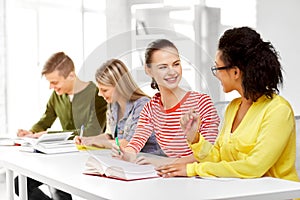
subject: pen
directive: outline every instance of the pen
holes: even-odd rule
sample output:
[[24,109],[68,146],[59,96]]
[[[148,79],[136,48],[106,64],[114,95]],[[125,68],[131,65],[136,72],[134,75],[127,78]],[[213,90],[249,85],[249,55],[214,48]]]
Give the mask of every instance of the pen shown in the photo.
[[118,138],[117,136],[115,139],[116,144],[118,147],[118,154],[120,155],[121,154],[120,145]]
[[78,137],[82,138],[84,130],[84,125],[82,125],[80,131],[80,136]]

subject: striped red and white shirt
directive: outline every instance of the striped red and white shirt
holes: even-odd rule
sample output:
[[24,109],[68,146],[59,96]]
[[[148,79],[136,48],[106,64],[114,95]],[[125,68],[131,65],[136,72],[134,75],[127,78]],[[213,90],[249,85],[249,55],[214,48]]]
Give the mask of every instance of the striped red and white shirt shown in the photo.
[[135,133],[128,145],[128,146],[133,148],[136,152],[140,152],[140,151],[153,131],[155,133],[156,139],[161,148],[168,157],[183,157],[192,154],[192,152],[187,143],[185,134],[180,125],[180,119],[183,114],[187,113],[190,109],[194,109],[201,119],[202,123],[200,131],[204,138],[213,144],[218,134],[218,128],[220,121],[219,117],[211,99],[208,95],[192,91],[189,91],[177,105],[170,109],[165,110],[162,105],[160,93],[156,93],[152,99],[146,104],[140,114],[140,116]]

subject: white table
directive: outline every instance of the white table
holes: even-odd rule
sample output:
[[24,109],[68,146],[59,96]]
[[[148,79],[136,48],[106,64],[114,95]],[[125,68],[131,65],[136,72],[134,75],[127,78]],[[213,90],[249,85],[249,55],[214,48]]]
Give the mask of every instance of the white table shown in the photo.
[[7,186],[9,199],[13,200],[13,173],[20,173],[20,199],[26,200],[26,177],[30,177],[67,192],[90,200],[111,199],[212,199],[240,199],[245,200],[256,199],[288,199],[300,197],[300,183],[272,178],[248,179],[216,179],[184,178],[159,178],[135,181],[128,182],[106,178],[86,175],[82,174],[85,162],[89,155],[87,152],[69,153],[64,154],[48,155],[33,153],[28,153],[11,150],[7,151],[0,148],[0,165],[4,166],[7,170]]

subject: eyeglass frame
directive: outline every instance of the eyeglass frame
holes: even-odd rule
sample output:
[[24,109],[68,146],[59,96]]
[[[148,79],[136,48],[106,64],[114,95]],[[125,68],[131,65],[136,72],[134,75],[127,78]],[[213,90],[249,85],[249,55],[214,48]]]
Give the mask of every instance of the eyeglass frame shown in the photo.
[[233,68],[233,66],[226,66],[218,67],[215,65],[214,64],[211,68],[212,73],[215,77],[216,76],[216,72],[219,70],[224,70]]

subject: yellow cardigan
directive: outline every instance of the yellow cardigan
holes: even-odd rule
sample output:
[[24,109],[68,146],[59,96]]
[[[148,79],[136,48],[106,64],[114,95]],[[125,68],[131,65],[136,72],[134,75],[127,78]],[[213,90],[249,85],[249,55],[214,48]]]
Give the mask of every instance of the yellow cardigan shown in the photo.
[[257,101],[253,103],[235,131],[231,134],[231,128],[237,111],[241,102],[241,98],[234,99],[228,106],[225,113],[225,118],[222,129],[216,141],[215,145],[212,145],[204,139],[201,135],[198,143],[191,145],[194,155],[198,162],[192,163],[187,165],[187,176],[194,176],[198,175],[204,177],[212,176],[221,177],[254,178],[265,176],[280,178],[295,181],[299,181],[295,166],[296,150],[296,137],[294,113],[289,103],[283,98],[277,95],[273,95],[273,99],[269,99],[264,96],[260,97]]

